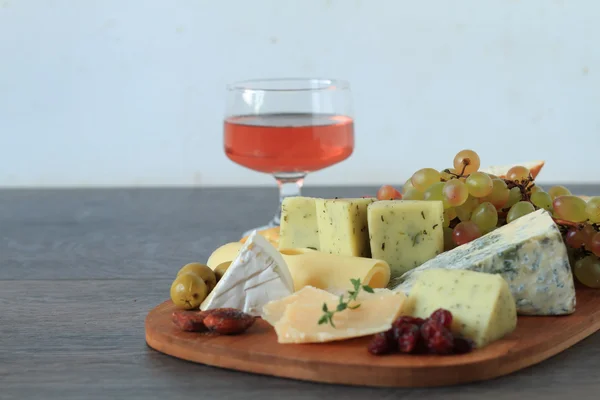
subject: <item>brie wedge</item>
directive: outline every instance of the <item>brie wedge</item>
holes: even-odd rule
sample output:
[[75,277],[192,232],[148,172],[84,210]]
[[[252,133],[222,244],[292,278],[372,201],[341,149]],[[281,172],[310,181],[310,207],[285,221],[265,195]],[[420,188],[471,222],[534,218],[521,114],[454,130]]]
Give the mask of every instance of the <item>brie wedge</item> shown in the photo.
[[235,308],[254,316],[260,316],[263,306],[272,300],[278,300],[290,295],[294,292],[294,286],[292,278],[284,259],[277,249],[255,231],[250,236],[219,282],[199,307],[202,311],[219,308]]

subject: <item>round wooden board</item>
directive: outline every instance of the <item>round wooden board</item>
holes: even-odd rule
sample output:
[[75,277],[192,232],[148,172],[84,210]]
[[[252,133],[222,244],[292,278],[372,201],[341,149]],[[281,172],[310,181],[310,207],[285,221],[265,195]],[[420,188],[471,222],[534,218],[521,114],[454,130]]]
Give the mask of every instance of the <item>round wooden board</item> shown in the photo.
[[409,387],[443,386],[485,380],[508,374],[540,362],[564,350],[600,329],[600,290],[577,288],[577,310],[573,315],[557,317],[519,317],[517,330],[510,335],[484,348],[465,355],[442,356],[428,355],[405,355],[371,356],[365,348],[370,338],[360,338],[338,342],[315,344],[278,344],[275,332],[267,322],[259,318],[245,334],[234,336],[220,336],[178,331],[170,319],[175,308],[171,301],[166,301],[149,312],[145,321],[146,341],[149,346],[163,353],[182,359],[219,367],[248,372],[318,382],[366,386]]

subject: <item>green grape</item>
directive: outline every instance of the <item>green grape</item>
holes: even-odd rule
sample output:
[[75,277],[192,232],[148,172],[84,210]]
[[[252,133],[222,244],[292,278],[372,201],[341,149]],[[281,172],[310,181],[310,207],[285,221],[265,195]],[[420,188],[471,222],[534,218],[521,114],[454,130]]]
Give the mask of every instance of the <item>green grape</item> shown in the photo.
[[409,178],[404,184],[402,187],[402,192],[403,194],[407,192],[408,190],[413,189],[414,189],[414,186],[412,185],[411,178]]
[[507,179],[514,181],[522,181],[528,179],[530,176],[530,172],[528,168],[521,166],[514,166],[508,170],[506,175]]
[[410,189],[409,189],[404,193],[403,198],[405,200],[424,200],[424,194],[421,192],[413,188],[412,188]]
[[458,218],[462,221],[470,221],[472,213],[475,208],[479,206],[479,199],[469,196],[464,204],[455,208]]
[[453,239],[456,244],[460,246],[478,238],[481,236],[481,232],[478,226],[474,222],[470,221],[462,222],[458,223],[453,231]]
[[492,204],[498,209],[502,209],[508,201],[510,191],[507,186],[504,180],[500,179],[492,179],[493,188],[491,192],[486,196],[482,198],[482,201],[490,202]]
[[509,223],[525,215],[535,211],[534,206],[529,202],[523,201],[519,201],[513,205],[510,209],[506,217],[507,223]]
[[492,192],[493,188],[493,183],[491,178],[486,174],[482,172],[474,172],[468,177],[465,182],[467,186],[470,195],[479,198],[484,197],[488,195]]
[[537,208],[544,209],[548,211],[552,211],[552,200],[549,194],[543,191],[536,191],[535,193],[531,194],[530,199],[530,200]]
[[444,209],[443,218],[444,218],[443,222],[443,226],[445,227],[449,227],[451,221],[456,218],[457,214],[455,208],[449,208],[445,210]]
[[566,187],[559,185],[551,187],[548,191],[548,193],[551,197],[553,201],[556,197],[557,197],[565,195],[570,195],[571,193]]
[[443,194],[444,182],[436,182],[425,190],[423,199],[430,201],[442,201],[445,209],[450,207],[447,202]]
[[453,163],[455,170],[459,173],[463,173],[467,175],[477,171],[480,166],[480,160],[479,155],[475,151],[469,150],[462,150],[456,154]]
[[509,192],[509,196],[507,201],[503,207],[503,209],[508,209],[512,207],[513,205],[522,200],[522,194],[519,188],[517,187],[512,187]]
[[469,195],[469,192],[466,185],[463,181],[456,179],[444,182],[443,193],[444,197],[449,205],[452,207],[456,207],[464,204],[467,199]]
[[458,246],[453,242],[453,229],[448,227],[443,227],[444,247],[444,251],[448,251]]
[[553,208],[558,218],[568,221],[575,222],[582,222],[587,220],[588,216],[586,212],[586,202],[579,197],[571,195],[564,195],[555,198],[553,201]]
[[588,287],[595,288],[600,288],[600,260],[597,256],[590,255],[578,260],[575,264],[574,269],[574,273],[578,281],[584,285]]
[[473,212],[471,217],[471,221],[475,223],[484,234],[489,232],[495,228],[498,222],[498,214],[496,209],[494,205],[489,202],[484,202],[479,205]]
[[600,223],[600,197],[596,196],[591,198],[587,201],[586,208],[586,210],[587,216],[590,222],[595,223]]
[[428,188],[435,183],[440,182],[441,177],[439,172],[437,170],[430,168],[423,168],[414,173],[411,179],[412,184],[414,188],[420,191],[424,192]]
[[534,185],[530,187],[530,193],[532,194],[538,192],[542,192],[544,191],[542,187],[535,185]]

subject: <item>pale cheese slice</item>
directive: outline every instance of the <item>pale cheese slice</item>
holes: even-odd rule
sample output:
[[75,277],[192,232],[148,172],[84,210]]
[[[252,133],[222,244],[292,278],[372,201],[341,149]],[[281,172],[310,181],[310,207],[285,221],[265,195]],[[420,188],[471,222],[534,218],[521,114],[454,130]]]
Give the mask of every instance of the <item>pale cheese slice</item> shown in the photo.
[[324,301],[330,310],[335,310],[339,300],[336,296],[322,290],[313,288],[299,291],[288,298],[281,299],[279,304],[267,304],[263,309],[263,314],[271,314],[264,319],[273,324],[277,334],[279,343],[319,343],[343,340],[370,335],[390,329],[393,322],[400,314],[406,297],[399,292],[395,292],[385,289],[376,289],[374,293],[361,292],[353,305],[360,304],[357,309],[348,309],[334,314],[333,320],[335,327],[328,324],[317,324],[323,313],[322,308]]

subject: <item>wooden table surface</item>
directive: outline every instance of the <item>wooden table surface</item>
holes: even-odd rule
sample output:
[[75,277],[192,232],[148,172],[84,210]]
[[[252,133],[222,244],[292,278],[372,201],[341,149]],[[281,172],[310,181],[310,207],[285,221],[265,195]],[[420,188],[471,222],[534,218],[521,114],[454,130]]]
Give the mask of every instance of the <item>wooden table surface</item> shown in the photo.
[[[276,192],[271,189],[211,189],[3,190],[0,194],[0,399],[99,399],[116,398],[139,399],[254,399],[273,398],[302,399],[306,398],[371,399],[435,398],[452,399],[552,399],[556,398],[597,399],[600,392],[600,334],[596,334],[555,357],[528,369],[496,380],[456,387],[429,389],[378,389],[316,384],[218,369],[174,359],[148,348],[144,340],[144,319],[148,311],[168,297],[170,284],[177,270],[188,261],[205,261],[212,250],[225,242],[238,240],[240,232],[268,221],[276,205]],[[360,196],[375,192],[376,188],[306,188],[305,194],[317,196]],[[600,186],[572,186],[574,193],[599,194]]]

